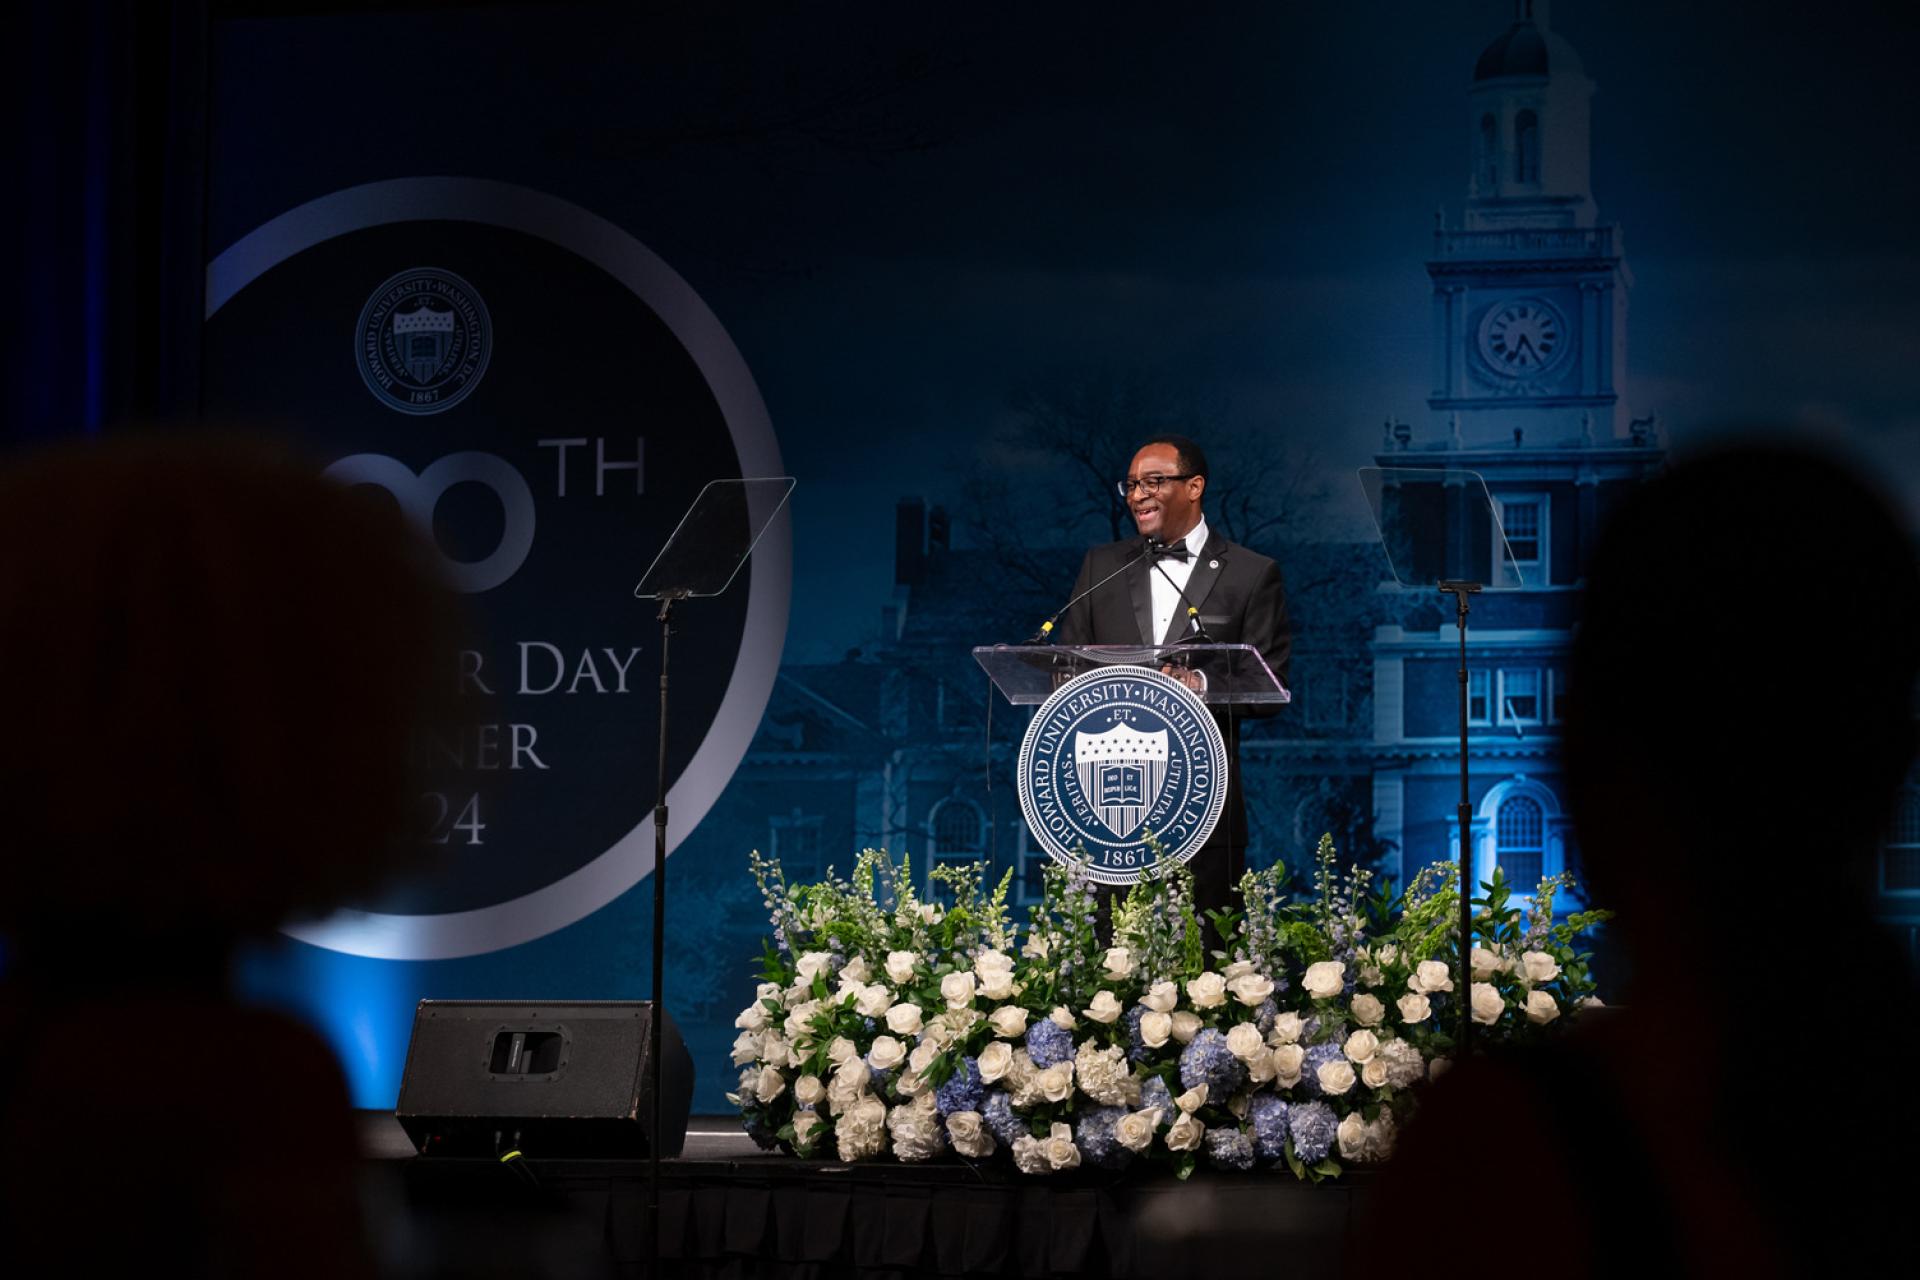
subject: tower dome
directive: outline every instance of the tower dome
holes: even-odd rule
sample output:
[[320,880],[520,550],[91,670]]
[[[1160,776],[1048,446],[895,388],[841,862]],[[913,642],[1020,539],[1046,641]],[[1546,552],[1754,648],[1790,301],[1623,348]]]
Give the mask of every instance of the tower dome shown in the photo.
[[[1546,77],[1552,75],[1584,77],[1584,67],[1577,53],[1566,40],[1544,27],[1544,19],[1538,24],[1530,17],[1522,17],[1483,50],[1476,63],[1473,78],[1476,83],[1510,77]],[[1537,6],[1523,4],[1523,9],[1530,10]]]

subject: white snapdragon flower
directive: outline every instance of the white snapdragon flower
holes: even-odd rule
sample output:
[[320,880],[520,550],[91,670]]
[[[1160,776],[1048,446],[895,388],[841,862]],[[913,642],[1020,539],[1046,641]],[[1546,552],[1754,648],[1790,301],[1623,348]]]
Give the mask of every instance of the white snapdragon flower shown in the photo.
[[1227,1002],[1225,979],[1218,973],[1207,971],[1186,983],[1186,991],[1189,999],[1197,1010],[1217,1007]]
[[1116,1021],[1124,1011],[1124,1007],[1110,990],[1101,989],[1096,995],[1088,1008],[1082,1011],[1085,1016],[1098,1023],[1110,1025]]
[[1397,944],[1387,943],[1377,949],[1376,958],[1381,965],[1391,965],[1398,959],[1399,951]]
[[1051,949],[1048,937],[1037,930],[1029,934],[1028,938],[1022,949],[1022,954],[1032,959],[1039,960],[1044,960],[1048,958]]
[[1491,983],[1473,983],[1470,994],[1470,1004],[1473,1021],[1487,1026],[1497,1022],[1504,1008],[1503,1000],[1496,988]]
[[1536,989],[1528,993],[1525,1005],[1526,1017],[1532,1022],[1538,1025],[1546,1025],[1560,1016],[1559,1007],[1550,993]]
[[1140,998],[1138,1003],[1154,1012],[1171,1014],[1178,1002],[1178,988],[1173,981],[1162,981],[1153,984],[1146,995]]
[[1416,1024],[1427,1019],[1431,1013],[1431,1002],[1427,995],[1419,993],[1410,993],[1398,999],[1397,1006],[1401,1019],[1407,1024]]
[[1317,999],[1330,999],[1338,996],[1345,986],[1345,965],[1338,961],[1321,961],[1308,966],[1303,979],[1303,986],[1310,995]]
[[1375,996],[1369,993],[1361,993],[1353,998],[1350,1007],[1355,1021],[1365,1028],[1379,1026],[1384,1019],[1385,1009],[1381,1001]]

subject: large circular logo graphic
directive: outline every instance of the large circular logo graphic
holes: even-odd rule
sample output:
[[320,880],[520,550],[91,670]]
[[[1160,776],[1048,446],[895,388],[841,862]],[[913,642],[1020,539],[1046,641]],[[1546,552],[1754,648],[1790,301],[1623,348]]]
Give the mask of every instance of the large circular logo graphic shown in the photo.
[[1150,873],[1154,861],[1153,840],[1165,856],[1183,863],[1200,849],[1220,819],[1226,796],[1228,765],[1221,731],[1202,699],[1178,680],[1151,668],[1116,666],[1086,672],[1065,683],[1044,702],[1022,738],[1016,774],[1022,810],[1030,831],[1050,856],[1061,862],[1085,862],[1090,878],[1105,884],[1130,884]]
[[356,357],[367,388],[386,406],[407,414],[432,414],[449,409],[471,394],[485,371],[491,348],[491,321],[483,301],[470,284],[448,271],[429,268],[405,270],[384,281],[365,302],[356,327]]
[[[373,183],[326,196],[276,217],[223,251],[208,267],[204,389],[210,419],[291,428],[333,479],[383,496],[430,534],[471,615],[471,637],[445,660],[445,677],[477,712],[458,740],[418,739],[414,751],[440,781],[418,806],[444,856],[439,867],[325,920],[287,927],[295,939],[375,959],[440,960],[504,949],[549,934],[610,903],[652,871],[658,736],[659,627],[633,588],[707,481],[783,474],[766,408],[737,348],[690,285],[626,231],[576,205],[521,187],[476,179],[424,178]],[[669,853],[679,848],[718,800],[751,743],[778,675],[791,587],[791,521],[781,513],[725,595],[691,602],[676,614],[668,769]],[[325,653],[281,654],[290,664],[326,662]],[[358,335],[351,361],[343,338],[351,325]]]

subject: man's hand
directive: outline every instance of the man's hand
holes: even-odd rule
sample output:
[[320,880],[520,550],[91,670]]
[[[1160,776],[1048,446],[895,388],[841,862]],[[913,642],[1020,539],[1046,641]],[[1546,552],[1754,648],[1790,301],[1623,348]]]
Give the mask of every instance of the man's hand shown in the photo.
[[1203,674],[1191,668],[1174,664],[1163,664],[1160,670],[1178,680],[1190,689],[1199,692],[1204,692],[1208,685]]

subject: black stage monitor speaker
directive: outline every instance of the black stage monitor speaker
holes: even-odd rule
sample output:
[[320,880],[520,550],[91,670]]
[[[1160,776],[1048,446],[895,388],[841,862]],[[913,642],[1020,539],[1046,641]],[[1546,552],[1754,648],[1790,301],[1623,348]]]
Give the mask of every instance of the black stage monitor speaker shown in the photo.
[[[647,1091],[651,1001],[541,1002],[422,1000],[418,1006],[395,1115],[422,1155],[487,1156],[503,1153],[509,1143],[529,1157],[640,1157],[651,1153],[652,1103]],[[662,1014],[662,1156],[677,1156],[683,1147],[692,1095],[693,1065],[672,1019]]]

